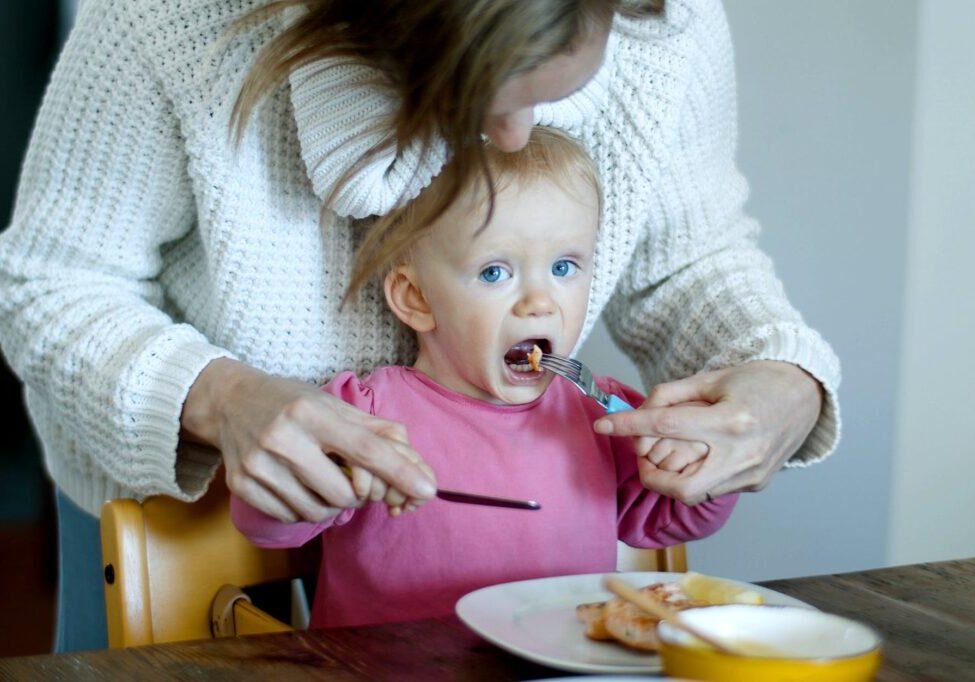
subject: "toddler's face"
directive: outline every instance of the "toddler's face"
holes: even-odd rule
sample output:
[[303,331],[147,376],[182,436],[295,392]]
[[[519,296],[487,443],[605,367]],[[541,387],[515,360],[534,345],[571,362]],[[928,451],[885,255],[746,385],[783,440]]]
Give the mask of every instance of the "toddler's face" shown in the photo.
[[497,194],[494,214],[489,224],[479,232],[487,208],[472,211],[463,199],[448,212],[414,252],[415,275],[436,322],[433,330],[420,335],[421,353],[416,367],[452,390],[486,401],[519,404],[529,402],[540,396],[552,379],[551,373],[530,371],[525,354],[537,343],[543,351],[568,355],[574,348],[584,322],[590,288],[598,214],[596,191],[581,180],[557,182],[540,179],[529,182],[511,182]]

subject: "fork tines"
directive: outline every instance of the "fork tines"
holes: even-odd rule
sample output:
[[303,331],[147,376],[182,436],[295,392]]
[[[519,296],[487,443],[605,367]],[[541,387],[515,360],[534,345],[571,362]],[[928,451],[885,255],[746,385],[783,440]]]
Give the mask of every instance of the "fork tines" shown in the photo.
[[582,365],[579,361],[554,354],[547,353],[543,354],[539,362],[540,365],[557,373],[570,380],[579,380],[581,376]]

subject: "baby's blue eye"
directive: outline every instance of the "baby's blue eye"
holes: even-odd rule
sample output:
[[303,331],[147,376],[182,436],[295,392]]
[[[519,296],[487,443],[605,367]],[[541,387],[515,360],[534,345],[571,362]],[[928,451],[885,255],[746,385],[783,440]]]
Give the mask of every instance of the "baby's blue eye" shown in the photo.
[[479,280],[489,283],[494,283],[508,279],[511,275],[504,268],[498,265],[492,265],[485,268],[479,273]]
[[563,259],[553,263],[551,271],[557,277],[566,277],[578,270],[578,266],[571,261]]

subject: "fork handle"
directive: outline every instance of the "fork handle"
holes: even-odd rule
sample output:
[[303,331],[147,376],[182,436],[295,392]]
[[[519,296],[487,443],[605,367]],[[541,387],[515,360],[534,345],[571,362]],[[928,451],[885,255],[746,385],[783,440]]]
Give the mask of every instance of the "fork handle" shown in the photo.
[[633,410],[634,408],[622,399],[615,395],[610,394],[607,402],[606,409],[607,414],[611,414],[620,412]]

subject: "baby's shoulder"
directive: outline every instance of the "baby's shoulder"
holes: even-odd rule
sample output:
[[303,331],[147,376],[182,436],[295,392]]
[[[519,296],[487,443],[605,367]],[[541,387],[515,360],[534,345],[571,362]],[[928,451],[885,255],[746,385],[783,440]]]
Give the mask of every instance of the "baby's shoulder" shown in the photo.
[[387,397],[396,393],[403,380],[403,375],[407,368],[397,366],[383,366],[375,369],[371,372],[361,376],[352,371],[342,371],[321,387],[323,391],[329,393],[358,408],[371,414],[376,414],[376,406],[377,398]]
[[615,395],[623,399],[633,407],[639,407],[646,398],[643,392],[609,376],[597,376],[593,377],[600,389],[609,394]]

